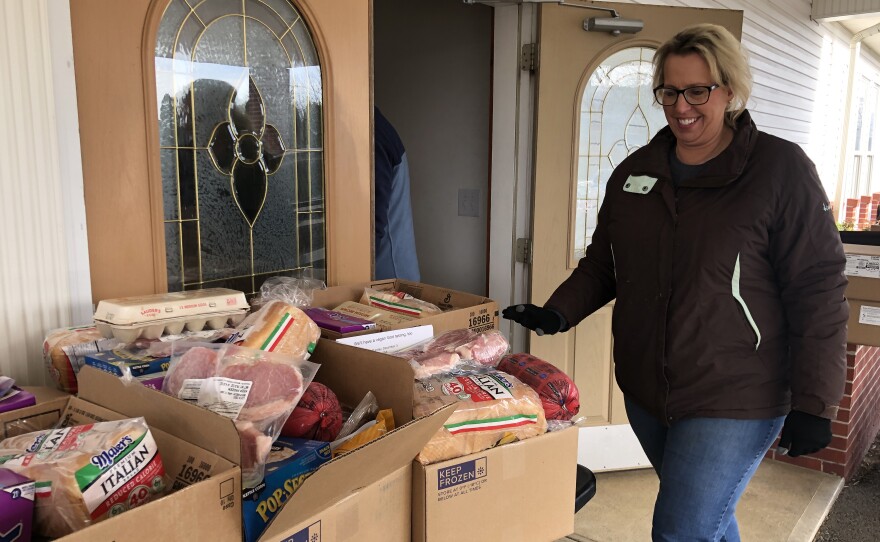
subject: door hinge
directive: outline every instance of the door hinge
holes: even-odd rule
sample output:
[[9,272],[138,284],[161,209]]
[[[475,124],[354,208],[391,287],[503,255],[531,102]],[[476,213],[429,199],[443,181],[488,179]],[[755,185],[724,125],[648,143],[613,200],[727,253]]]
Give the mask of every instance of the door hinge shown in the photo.
[[517,238],[516,243],[515,258],[516,262],[531,264],[531,241],[527,238]]
[[538,46],[534,42],[529,44],[524,44],[521,49],[521,70],[533,72],[536,71],[538,59],[537,55],[538,51]]

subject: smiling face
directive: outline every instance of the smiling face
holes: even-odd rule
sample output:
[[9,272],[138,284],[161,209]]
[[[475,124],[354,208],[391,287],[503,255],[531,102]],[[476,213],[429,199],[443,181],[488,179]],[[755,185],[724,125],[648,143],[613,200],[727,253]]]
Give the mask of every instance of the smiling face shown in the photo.
[[[729,141],[731,129],[725,125],[725,111],[733,95],[728,87],[722,86],[712,91],[707,103],[700,105],[690,105],[681,94],[674,105],[663,107],[667,121],[677,139],[677,148],[680,158],[685,159],[686,156],[694,157],[698,160],[685,160],[691,163],[701,163],[700,158],[709,159],[723,149]],[[694,86],[709,86],[721,82],[714,81],[706,61],[697,52],[683,55],[670,54],[664,62],[663,86],[683,89]]]

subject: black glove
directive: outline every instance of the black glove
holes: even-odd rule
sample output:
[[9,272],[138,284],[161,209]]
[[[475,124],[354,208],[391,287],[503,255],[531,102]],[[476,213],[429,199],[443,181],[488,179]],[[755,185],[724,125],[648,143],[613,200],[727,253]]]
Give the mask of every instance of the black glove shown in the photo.
[[787,415],[781,432],[778,453],[780,448],[786,449],[789,456],[796,457],[815,453],[829,445],[832,438],[831,420],[803,412],[793,410]]
[[519,305],[509,306],[502,311],[503,318],[511,320],[529,329],[534,331],[540,336],[546,334],[554,334],[560,331],[563,324],[562,320],[559,315],[554,311],[531,304],[521,304]]

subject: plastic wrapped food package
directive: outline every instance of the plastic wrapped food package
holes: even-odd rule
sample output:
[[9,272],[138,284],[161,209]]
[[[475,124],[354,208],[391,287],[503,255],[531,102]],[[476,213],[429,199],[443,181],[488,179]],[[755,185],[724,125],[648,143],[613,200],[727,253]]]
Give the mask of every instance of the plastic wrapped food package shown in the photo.
[[393,355],[407,359],[415,370],[415,379],[423,379],[433,375],[445,373],[455,370],[463,365],[494,367],[509,350],[509,343],[499,330],[491,330],[481,333],[476,333],[468,329],[459,329],[443,333],[430,340],[394,354]]
[[105,338],[113,337],[127,343],[132,342],[139,338],[155,339],[167,334],[175,335],[185,331],[199,331],[207,327],[217,329],[230,325],[237,325],[243,320],[249,308],[243,292],[222,288],[210,288],[206,289],[103,300],[99,301],[94,317],[96,327]]
[[241,463],[243,488],[255,487],[262,480],[265,464],[273,442],[279,436],[281,429],[315,375],[319,366],[302,358],[227,344],[174,342],[169,370],[163,384],[163,392],[193,403],[234,420],[241,440]]
[[416,381],[414,388],[414,417],[425,416],[448,404],[456,404],[456,410],[425,446],[417,458],[421,463],[428,464],[469,454],[501,444],[542,434],[546,431],[547,425],[541,401],[534,390],[514,377],[498,371],[477,374],[439,375]]
[[571,420],[579,411],[579,391],[573,380],[560,369],[545,361],[525,353],[519,353],[506,356],[499,362],[498,369],[518,378],[537,392],[543,404],[545,415],[548,420]]
[[307,358],[314,349],[320,336],[320,328],[300,309],[283,301],[271,300],[245,318],[237,328],[236,334],[229,338],[228,342],[250,348],[287,354],[299,358]]
[[48,333],[43,343],[43,358],[46,368],[56,383],[58,388],[66,392],[75,394],[78,390],[77,379],[77,373],[84,363],[85,355],[111,349],[123,343],[113,338],[105,338],[94,325],[56,329]]
[[8,438],[0,443],[0,465],[35,481],[37,497],[35,505],[34,532],[45,537],[60,537],[160,497],[166,487],[164,466],[151,433],[143,417],[34,432]]
[[259,307],[272,300],[280,301],[298,307],[308,307],[312,305],[314,291],[326,289],[325,283],[319,279],[296,277],[277,276],[266,279],[260,288],[260,293],[252,301],[252,305]]
[[336,438],[343,424],[343,416],[341,406],[334,392],[321,383],[313,381],[308,386],[306,390],[281,430],[283,436],[330,442]]
[[366,288],[359,302],[362,304],[417,318],[432,316],[442,312],[440,308],[433,304],[416,298],[404,292],[381,291],[369,288]]

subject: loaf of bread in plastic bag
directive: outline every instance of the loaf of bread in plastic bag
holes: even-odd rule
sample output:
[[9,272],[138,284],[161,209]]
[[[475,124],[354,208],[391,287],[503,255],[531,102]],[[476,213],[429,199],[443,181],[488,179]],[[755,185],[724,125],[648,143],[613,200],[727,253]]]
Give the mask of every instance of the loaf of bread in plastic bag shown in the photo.
[[535,391],[514,377],[498,371],[487,371],[461,374],[447,374],[416,381],[414,389],[414,417],[424,416],[448,404],[456,403],[456,410],[420,452],[418,460],[425,465],[473,453],[502,444],[535,436],[546,432],[547,425],[540,399]]

